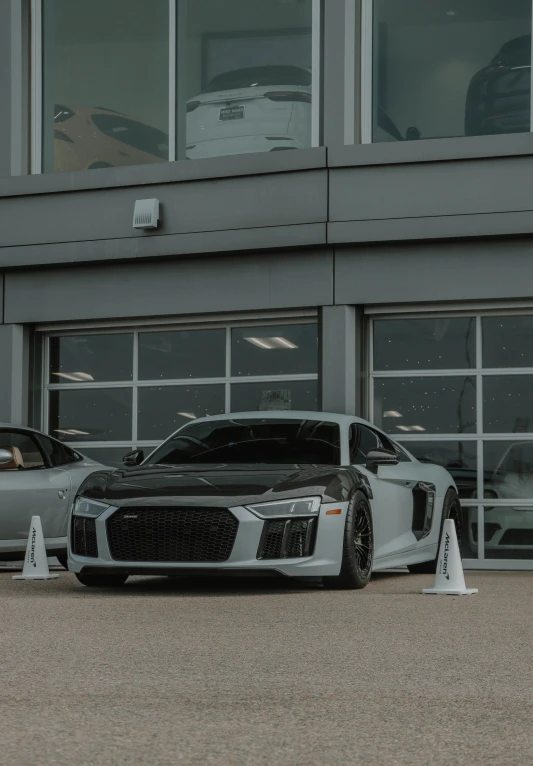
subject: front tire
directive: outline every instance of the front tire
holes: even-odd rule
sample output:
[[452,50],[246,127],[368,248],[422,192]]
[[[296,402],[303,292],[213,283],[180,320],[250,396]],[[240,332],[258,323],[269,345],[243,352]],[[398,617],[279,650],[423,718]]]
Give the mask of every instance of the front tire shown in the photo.
[[454,520],[459,547],[461,550],[462,530],[462,511],[458,493],[451,488],[447,491],[444,502],[439,539],[436,559],[416,564],[408,565],[409,572],[413,574],[435,574],[437,570],[438,560],[440,549],[444,524],[445,519],[450,519]]
[[345,523],[341,569],[339,576],[329,576],[323,578],[324,587],[332,589],[362,589],[367,585],[371,577],[373,558],[373,531],[371,510],[369,501],[362,491],[356,491],[349,504]]
[[77,580],[82,584],[88,587],[119,587],[123,585],[128,578],[128,574],[91,574],[75,573]]

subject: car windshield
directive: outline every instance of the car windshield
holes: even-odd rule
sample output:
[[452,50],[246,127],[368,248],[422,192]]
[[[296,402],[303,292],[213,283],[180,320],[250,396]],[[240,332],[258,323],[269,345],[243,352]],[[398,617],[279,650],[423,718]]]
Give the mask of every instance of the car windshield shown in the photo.
[[340,429],[338,424],[315,420],[262,418],[252,419],[231,419],[197,423],[188,425],[164,443],[148,460],[149,464],[177,465],[194,463],[209,464],[287,464],[340,465]]
[[311,71],[295,66],[264,66],[242,69],[228,72],[218,75],[212,79],[205,90],[206,93],[219,91],[253,87],[292,85],[297,86],[310,86],[312,81]]

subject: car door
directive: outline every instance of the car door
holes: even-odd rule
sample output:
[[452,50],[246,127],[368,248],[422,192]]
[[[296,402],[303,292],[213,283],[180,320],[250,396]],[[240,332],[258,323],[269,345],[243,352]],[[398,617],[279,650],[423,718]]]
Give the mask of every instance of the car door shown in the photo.
[[350,432],[350,462],[368,478],[373,495],[374,555],[376,559],[411,550],[417,546],[417,538],[413,532],[413,488],[417,482],[415,464],[404,454],[397,453],[401,462],[396,465],[377,467],[377,473],[366,467],[366,455],[373,449],[385,449],[396,452],[392,443],[382,434],[360,423],[353,423]]
[[40,516],[45,539],[60,537],[67,510],[71,487],[69,475],[63,470],[51,466],[40,447],[36,436],[32,432],[21,429],[0,429],[0,448],[17,447],[21,454],[23,464],[18,470],[0,469],[0,541],[12,541],[27,538],[32,515]]

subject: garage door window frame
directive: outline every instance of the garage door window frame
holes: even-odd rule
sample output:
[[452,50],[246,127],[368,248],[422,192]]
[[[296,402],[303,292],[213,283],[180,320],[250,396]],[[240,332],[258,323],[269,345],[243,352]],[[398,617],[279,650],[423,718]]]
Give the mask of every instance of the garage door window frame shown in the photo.
[[[393,438],[408,449],[410,444],[418,442],[468,442],[476,445],[477,463],[477,499],[461,499],[462,508],[477,508],[478,538],[478,558],[464,559],[463,566],[469,569],[521,570],[533,570],[533,559],[497,559],[485,557],[484,533],[484,505],[478,500],[484,496],[484,443],[492,442],[519,441],[529,442],[533,441],[533,433],[483,433],[483,382],[485,378],[497,376],[516,376],[533,374],[533,368],[504,367],[492,369],[483,367],[482,330],[482,320],[486,317],[533,316],[533,306],[528,303],[516,308],[506,307],[481,310],[462,306],[455,311],[430,311],[408,307],[402,310],[389,309],[381,313],[378,307],[365,311],[369,317],[369,338],[368,353],[369,373],[367,394],[368,408],[366,416],[372,422],[374,418],[374,392],[376,379],[467,376],[476,378],[476,431],[471,433],[432,434],[428,433],[393,434]],[[457,318],[464,317],[476,318],[476,355],[475,366],[467,369],[462,369],[374,371],[374,322],[381,320]],[[532,507],[533,499],[491,499],[485,505],[492,507]]]
[[[228,414],[231,410],[231,393],[232,385],[252,383],[291,383],[299,381],[319,381],[319,354],[317,348],[317,371],[313,373],[278,375],[232,375],[231,364],[232,351],[231,346],[232,330],[237,328],[268,327],[286,324],[295,325],[318,324],[317,312],[299,312],[296,316],[289,313],[254,318],[249,316],[238,320],[185,322],[119,323],[105,326],[76,324],[57,327],[52,330],[43,327],[37,329],[44,333],[44,341],[42,345],[41,420],[40,428],[45,433],[49,433],[50,421],[50,393],[54,391],[132,389],[132,440],[108,441],[91,441],[61,442],[80,452],[96,448],[124,448],[124,455],[128,450],[136,448],[152,449],[162,440],[137,440],[138,426],[138,393],[141,388],[185,387],[217,384],[225,386],[225,409]],[[224,329],[226,333],[226,360],[225,375],[221,377],[141,380],[138,373],[139,347],[139,335],[148,332],[159,332],[183,330],[193,331]],[[50,339],[59,336],[133,334],[133,379],[109,382],[49,383],[50,357]]]

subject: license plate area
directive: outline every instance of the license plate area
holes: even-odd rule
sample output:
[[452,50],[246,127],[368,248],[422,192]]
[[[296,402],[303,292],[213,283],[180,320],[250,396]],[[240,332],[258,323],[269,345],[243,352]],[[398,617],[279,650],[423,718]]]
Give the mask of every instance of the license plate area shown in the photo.
[[243,119],[245,114],[245,105],[235,105],[237,106],[221,107],[219,115],[219,121],[230,121],[239,119]]

